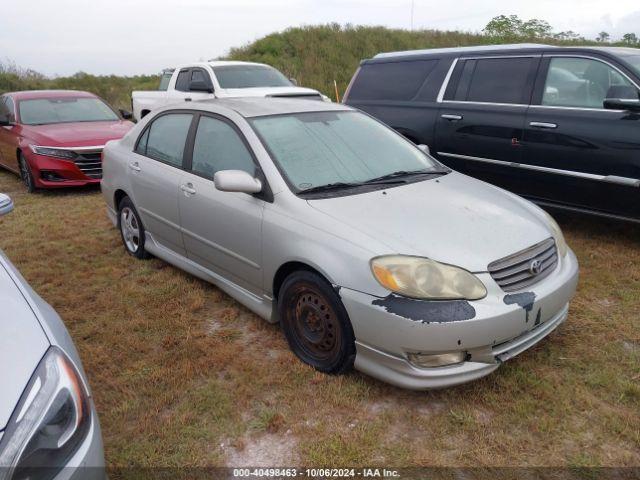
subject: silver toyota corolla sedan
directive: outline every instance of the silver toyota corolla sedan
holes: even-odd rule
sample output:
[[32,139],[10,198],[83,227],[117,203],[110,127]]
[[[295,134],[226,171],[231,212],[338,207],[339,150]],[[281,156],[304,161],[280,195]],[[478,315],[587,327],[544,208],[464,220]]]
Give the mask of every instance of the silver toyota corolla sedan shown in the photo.
[[447,169],[429,155],[426,147],[417,147],[370,116],[342,105],[291,99],[229,99],[169,106],[152,112],[123,138],[105,146],[102,190],[111,220],[120,230],[126,251],[141,260],[151,254],[213,283],[268,321],[280,322],[292,351],[303,361],[324,372],[339,373],[353,367],[397,386],[424,389],[454,385],[487,375],[505,361],[541,340],[565,320],[578,278],[578,263],[554,220],[541,209],[515,195]]
[[[30,478],[45,479],[104,478],[104,459],[101,432],[94,405],[78,354],[62,321],[52,308],[33,291],[0,250],[0,480]],[[10,212],[13,205],[7,196],[0,194],[0,216]]]

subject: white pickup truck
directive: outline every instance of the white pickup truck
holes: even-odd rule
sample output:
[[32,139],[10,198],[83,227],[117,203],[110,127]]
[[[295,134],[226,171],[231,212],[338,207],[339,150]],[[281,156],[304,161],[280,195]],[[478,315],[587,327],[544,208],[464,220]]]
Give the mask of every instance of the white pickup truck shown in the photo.
[[212,61],[208,62],[199,62],[181,66],[172,70],[165,70],[162,75],[158,91],[132,91],[132,106],[134,117],[138,121],[155,108],[171,103],[216,98],[241,97],[295,97],[330,101],[330,99],[316,90],[297,86],[292,80],[288,79],[278,70],[265,64],[234,61]]

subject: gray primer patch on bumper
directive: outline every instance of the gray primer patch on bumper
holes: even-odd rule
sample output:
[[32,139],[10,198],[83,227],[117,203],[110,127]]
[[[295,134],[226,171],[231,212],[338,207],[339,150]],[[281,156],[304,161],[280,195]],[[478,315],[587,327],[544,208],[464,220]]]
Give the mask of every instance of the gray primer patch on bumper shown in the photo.
[[374,300],[371,304],[382,307],[388,312],[406,318],[424,323],[441,323],[468,320],[474,318],[476,314],[475,308],[466,300],[418,300],[392,294],[384,298]]
[[525,310],[526,317],[525,318],[525,322],[528,323],[529,318],[529,314],[533,307],[536,296],[534,292],[524,292],[522,293],[505,295],[504,299],[504,303],[507,305],[517,304]]

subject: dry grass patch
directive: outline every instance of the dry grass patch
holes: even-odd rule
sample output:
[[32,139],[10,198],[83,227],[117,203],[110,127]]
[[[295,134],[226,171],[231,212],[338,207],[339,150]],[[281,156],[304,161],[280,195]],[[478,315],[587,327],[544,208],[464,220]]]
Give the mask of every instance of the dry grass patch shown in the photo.
[[181,272],[159,260],[137,261],[125,254],[117,231],[109,224],[99,191],[89,190],[26,194],[15,176],[1,172],[0,190],[13,196],[17,211],[0,221],[0,245],[35,289],[62,315],[79,350],[94,393],[104,433],[107,461],[112,466],[140,465],[187,466],[240,464],[250,460],[266,465],[291,462],[312,466],[430,465],[435,466],[640,465],[640,228],[632,225],[566,215],[557,216],[582,265],[581,283],[567,322],[541,344],[517,357],[484,380],[449,390],[421,393],[400,390],[355,373],[340,377],[322,375],[305,366],[290,353],[279,327],[267,324],[214,287]]

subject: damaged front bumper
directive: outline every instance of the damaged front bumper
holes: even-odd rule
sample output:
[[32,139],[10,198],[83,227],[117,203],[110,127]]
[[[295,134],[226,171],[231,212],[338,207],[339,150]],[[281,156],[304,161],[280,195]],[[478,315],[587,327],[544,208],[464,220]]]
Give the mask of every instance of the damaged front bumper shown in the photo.
[[[546,336],[567,318],[569,303],[575,292],[578,279],[578,265],[575,255],[570,250],[552,274],[526,292],[507,294],[496,284],[488,273],[478,275],[488,289],[487,297],[477,301],[421,301],[392,296],[383,299],[342,287],[340,294],[354,329],[357,351],[355,366],[358,370],[389,383],[405,388],[420,390],[452,386],[480,378],[494,371],[500,364],[534,345]],[[433,354],[466,351],[466,361],[457,364],[426,368],[417,366],[408,361],[411,353]]]

